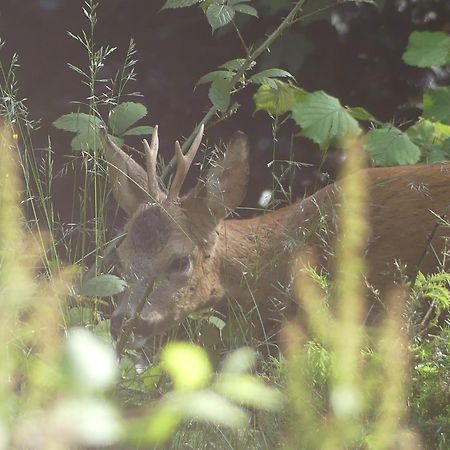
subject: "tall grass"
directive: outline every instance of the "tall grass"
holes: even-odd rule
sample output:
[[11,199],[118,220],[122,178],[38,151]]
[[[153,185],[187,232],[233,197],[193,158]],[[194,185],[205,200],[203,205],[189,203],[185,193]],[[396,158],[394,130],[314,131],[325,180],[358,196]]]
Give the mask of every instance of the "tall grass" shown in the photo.
[[[262,327],[257,302],[248,310],[230,301],[226,317],[215,311],[197,315],[185,324],[189,339],[208,349],[217,368],[230,348],[246,345],[259,349],[255,372],[263,380],[286,391],[287,402],[282,412],[258,411],[257,403],[251,405],[245,427],[228,429],[226,420],[200,424],[191,416],[168,441],[166,448],[342,449],[386,449],[445,448],[449,441],[450,417],[448,410],[450,386],[449,323],[441,316],[418,330],[401,307],[413,301],[413,314],[421,314],[421,298],[430,296],[442,312],[448,311],[448,274],[418,278],[411,298],[406,291],[394,291],[387,300],[391,310],[379,328],[367,329],[361,325],[364,312],[364,262],[360,255],[367,235],[365,186],[358,143],[351,139],[343,144],[348,154],[343,171],[357,175],[344,178],[338,243],[335,249],[335,280],[306,266],[292,267],[296,280],[293,293],[285,286],[283,296],[296,297],[307,318],[295,317],[282,330],[283,352],[277,352],[277,340],[253,331]],[[119,382],[107,393],[120,406],[114,407],[104,399],[105,385],[91,390],[89,377],[80,377],[86,366],[73,371],[64,337],[74,325],[85,327],[110,342],[108,325],[97,299],[76,295],[70,286],[73,276],[92,264],[97,271],[110,238],[105,214],[109,190],[100,147],[78,153],[64,169],[75,173],[74,206],[71,225],[61,224],[51,198],[54,174],[51,145],[39,156],[32,147],[33,124],[28,121],[26,107],[19,97],[15,77],[16,57],[9,68],[1,67],[1,115],[5,118],[0,135],[0,379],[0,448],[61,448],[122,442],[125,448],[148,448],[155,442],[147,434],[158,410],[153,401],[172,391],[173,383],[165,374],[159,351],[169,338],[156,337],[149,347],[144,369],[130,356],[121,361]],[[130,43],[120,75],[105,84],[98,73],[112,49],[95,46],[96,1],[86,2],[89,32],[72,36],[87,50],[88,70],[72,67],[81,76],[87,89],[87,100],[78,106],[95,115],[116,105],[124,95],[126,84],[134,78],[134,45]],[[138,406],[134,425],[128,426],[128,406]],[[94,366],[86,346],[81,346],[81,359]],[[78,269],[65,270],[63,259],[72,262]],[[92,441],[88,435],[95,436],[103,430],[106,438]],[[80,424],[78,415],[90,418],[90,424]],[[80,380],[88,387],[80,392]],[[173,423],[181,424],[178,415]]]

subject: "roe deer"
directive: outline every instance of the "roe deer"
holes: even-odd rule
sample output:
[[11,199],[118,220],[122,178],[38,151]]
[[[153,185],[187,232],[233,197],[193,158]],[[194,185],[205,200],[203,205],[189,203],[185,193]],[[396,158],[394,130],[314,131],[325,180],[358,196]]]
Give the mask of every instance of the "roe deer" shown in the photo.
[[[146,159],[146,171],[111,141],[107,140],[105,151],[115,199],[130,218],[127,235],[117,250],[124,271],[136,281],[133,295],[122,299],[112,316],[111,327],[116,336],[123,321],[134,316],[140,295],[149,294],[135,330],[135,335],[144,338],[163,332],[195,311],[215,304],[226,296],[234,297],[239,303],[253,297],[263,303],[268,301],[278,283],[289,283],[292,258],[297,250],[308,247],[318,254],[320,263],[326,265],[328,243],[332,237],[336,214],[335,206],[339,204],[339,182],[331,184],[305,199],[276,211],[245,220],[224,220],[230,211],[239,206],[245,195],[249,168],[249,148],[246,135],[238,131],[233,137],[223,157],[216,161],[191,193],[183,197],[179,196],[183,182],[202,140],[203,130],[203,125],[185,156],[176,141],[177,170],[167,195],[161,190],[156,172],[156,160],[158,149],[158,131],[156,126],[150,145],[144,140]],[[450,200],[450,163],[365,169],[369,196],[368,217],[371,233],[365,253],[368,267],[367,282],[380,292],[391,285],[396,275],[395,262],[406,264],[406,275],[413,276],[420,260],[420,270],[428,274],[441,265],[440,258],[450,233],[448,227],[435,227],[439,216],[447,211]],[[249,274],[257,275],[253,287],[241,281]],[[147,291],[150,282],[153,290]]]

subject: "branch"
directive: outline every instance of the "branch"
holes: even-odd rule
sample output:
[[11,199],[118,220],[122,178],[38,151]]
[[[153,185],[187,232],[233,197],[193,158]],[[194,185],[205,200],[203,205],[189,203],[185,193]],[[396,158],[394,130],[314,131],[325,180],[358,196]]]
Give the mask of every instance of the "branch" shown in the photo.
[[[296,16],[303,6],[306,0],[299,0],[286,17],[277,28],[276,30],[271,33],[263,43],[246,58],[230,82],[231,90],[258,57],[267,50],[270,46],[283,32],[287,28],[291,25],[296,22]],[[195,137],[201,125],[206,125],[218,111],[217,106],[212,106],[195,128],[189,137],[185,141],[182,147],[183,153],[185,153]],[[172,171],[176,161],[174,156],[164,168],[160,177],[164,180],[169,174]]]

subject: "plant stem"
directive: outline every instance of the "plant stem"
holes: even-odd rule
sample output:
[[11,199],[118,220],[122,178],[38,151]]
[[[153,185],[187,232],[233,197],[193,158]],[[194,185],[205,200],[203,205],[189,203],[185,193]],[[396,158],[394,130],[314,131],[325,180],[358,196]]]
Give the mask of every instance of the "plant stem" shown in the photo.
[[[270,47],[271,44],[291,25],[296,22],[295,18],[297,14],[301,9],[306,0],[299,0],[281,23],[267,38],[264,42],[247,57],[234,76],[230,81],[230,89],[232,90],[236,84],[250,67],[255,60]],[[218,111],[217,107],[213,105],[208,111],[195,128],[189,137],[185,141],[182,147],[183,152],[186,152],[194,139],[201,125],[206,125]],[[160,177],[164,180],[172,170],[175,164],[176,159],[175,155],[164,168]]]

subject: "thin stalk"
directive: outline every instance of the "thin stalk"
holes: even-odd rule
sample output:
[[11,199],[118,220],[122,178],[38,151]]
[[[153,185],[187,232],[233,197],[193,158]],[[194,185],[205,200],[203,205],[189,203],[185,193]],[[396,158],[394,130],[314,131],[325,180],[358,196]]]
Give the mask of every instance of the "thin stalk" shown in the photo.
[[[291,25],[295,22],[295,18],[297,14],[303,6],[306,0],[299,0],[286,17],[275,30],[268,36],[266,40],[247,57],[230,81],[230,89],[233,90],[236,83],[241,79],[244,74],[251,66],[256,59],[269,48],[272,43]],[[183,152],[186,152],[197,134],[201,125],[206,125],[218,111],[217,107],[213,105],[208,111],[195,128],[189,137],[185,141],[182,147]],[[165,167],[162,172],[161,177],[164,181],[170,173],[172,171],[176,161],[174,156]]]

